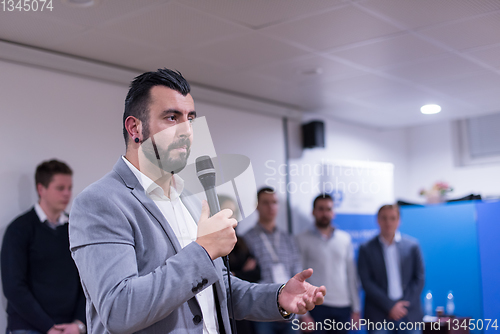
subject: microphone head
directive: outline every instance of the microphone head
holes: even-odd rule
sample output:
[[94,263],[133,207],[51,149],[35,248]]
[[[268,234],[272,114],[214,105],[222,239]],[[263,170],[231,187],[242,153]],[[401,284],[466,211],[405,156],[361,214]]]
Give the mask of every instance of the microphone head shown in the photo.
[[197,158],[195,162],[196,166],[197,175],[205,190],[209,188],[214,188],[216,180],[215,179],[215,169],[212,161],[210,157],[205,155],[206,156],[201,156]]
[[206,155],[205,155],[197,158],[195,162],[197,174],[198,174],[203,171],[211,169],[215,172],[214,166],[210,157]]

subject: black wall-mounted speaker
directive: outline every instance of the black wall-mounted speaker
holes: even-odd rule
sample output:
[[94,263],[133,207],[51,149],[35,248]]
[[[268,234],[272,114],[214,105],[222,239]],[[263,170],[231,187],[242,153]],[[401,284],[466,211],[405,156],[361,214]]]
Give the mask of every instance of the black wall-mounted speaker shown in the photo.
[[302,125],[303,143],[303,148],[325,147],[325,143],[324,124],[322,121],[312,121]]

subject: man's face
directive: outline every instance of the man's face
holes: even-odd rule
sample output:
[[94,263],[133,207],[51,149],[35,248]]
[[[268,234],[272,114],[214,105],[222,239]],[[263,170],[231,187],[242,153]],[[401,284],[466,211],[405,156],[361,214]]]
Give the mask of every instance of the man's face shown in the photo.
[[334,204],[332,200],[326,198],[322,199],[316,201],[316,204],[313,210],[313,215],[316,221],[316,225],[321,228],[325,228],[329,226],[335,215],[333,210]]
[[41,184],[37,184],[37,189],[40,197],[40,201],[43,201],[47,205],[50,210],[57,211],[63,211],[68,205],[71,198],[72,192],[72,176],[65,174],[55,174],[52,179],[47,188],[46,188]]
[[184,96],[176,91],[164,86],[153,86],[150,92],[149,117],[149,128],[150,138],[143,138],[142,150],[149,161],[158,166],[157,154],[160,159],[161,167],[164,171],[171,172],[178,172],[184,168],[188,159],[193,138],[191,121],[196,117],[196,113],[194,109],[194,102],[190,94]]
[[265,221],[271,221],[275,219],[277,215],[278,211],[278,202],[277,197],[275,193],[268,193],[264,192],[260,194],[258,201],[257,210],[259,213],[259,218]]
[[381,211],[378,217],[378,223],[380,227],[381,233],[383,235],[393,236],[398,228],[400,222],[399,215],[397,210],[392,208],[386,208]]

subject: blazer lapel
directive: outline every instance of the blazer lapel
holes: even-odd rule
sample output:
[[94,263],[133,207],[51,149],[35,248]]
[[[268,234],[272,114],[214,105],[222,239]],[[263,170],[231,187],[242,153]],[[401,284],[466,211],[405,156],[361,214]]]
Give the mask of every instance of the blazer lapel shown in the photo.
[[125,185],[130,189],[132,194],[144,207],[158,222],[166,234],[170,241],[176,252],[180,252],[181,247],[174,232],[162,213],[152,199],[147,196],[144,189],[135,175],[126,164],[121,157],[120,157],[113,169],[122,179]]
[[[130,188],[132,194],[158,222],[162,227],[170,241],[176,252],[178,252],[182,249],[172,229],[155,203],[146,194],[142,186],[134,174],[120,156],[118,161],[113,168],[117,174],[121,177],[125,185]],[[222,276],[222,270],[218,270],[219,281],[215,282],[214,297],[219,305],[217,309],[217,316],[219,323],[221,333],[226,333],[225,328],[230,328],[228,318],[223,316],[221,311],[227,308],[227,304],[220,305],[222,301],[227,301],[224,289],[224,280]],[[187,191],[183,191],[181,195],[181,200],[197,224],[201,213],[201,204],[198,198]],[[188,302],[193,307],[197,309],[197,313],[201,310],[196,298],[192,297]],[[216,267],[223,266],[221,258],[213,262]]]
[[387,294],[388,290],[388,285],[387,268],[386,266],[384,253],[383,246],[380,241],[378,237],[376,237],[376,241],[375,243],[377,251],[378,254],[381,261],[380,267],[382,282],[381,282],[386,291]]
[[[220,334],[228,333],[226,329],[231,329],[230,323],[228,318],[223,316],[222,313],[227,314],[227,299],[224,280],[223,276],[223,272],[225,269],[222,259],[220,258],[213,260],[214,264],[218,269],[217,271],[219,279],[218,281],[214,283],[213,288],[214,299],[216,304],[217,318]],[[201,202],[198,197],[186,190],[181,193],[181,198],[183,203],[197,224],[201,215]]]

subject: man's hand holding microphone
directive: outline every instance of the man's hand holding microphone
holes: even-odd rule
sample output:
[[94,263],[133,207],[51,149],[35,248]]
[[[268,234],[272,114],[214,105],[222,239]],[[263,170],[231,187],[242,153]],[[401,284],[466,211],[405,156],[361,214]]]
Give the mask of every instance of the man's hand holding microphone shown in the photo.
[[229,209],[224,209],[218,212],[210,218],[210,209],[207,202],[203,200],[201,215],[198,224],[198,229],[196,242],[206,250],[212,260],[228,255],[231,252],[235,245],[237,240],[235,230],[238,223],[236,219],[232,218],[233,212]]

